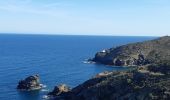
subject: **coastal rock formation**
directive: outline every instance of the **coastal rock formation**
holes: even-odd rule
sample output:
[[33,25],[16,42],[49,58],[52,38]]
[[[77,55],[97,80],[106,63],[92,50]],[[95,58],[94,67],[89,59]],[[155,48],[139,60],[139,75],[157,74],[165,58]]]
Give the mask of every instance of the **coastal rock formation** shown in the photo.
[[49,95],[56,96],[62,93],[64,93],[70,91],[70,89],[67,85],[63,84],[62,84],[58,86],[55,86],[54,90],[51,92],[47,94]]
[[25,80],[20,80],[18,84],[17,89],[22,90],[27,90],[27,91],[41,89],[42,87],[42,85],[40,83],[39,75],[33,75],[31,76],[30,76],[24,79]]
[[95,77],[72,89],[71,91],[60,94],[55,96],[55,100],[169,100],[170,98],[170,83],[169,85],[170,79],[170,74],[166,74],[159,72],[152,72],[148,70],[134,69],[130,71],[108,72],[106,72],[99,74]]
[[71,90],[70,87],[69,88],[66,84],[62,84],[58,86],[55,86],[53,90],[53,91],[48,93],[46,98],[51,98],[51,99],[56,97],[57,96],[61,95],[70,91]]
[[103,72],[98,74],[94,77],[90,79],[76,87],[67,92],[62,93],[61,94],[57,88],[57,92],[53,93],[56,94],[53,99],[56,100],[170,100],[170,44],[170,37],[166,36],[167,37],[162,37],[154,40],[126,45],[115,48],[113,48],[97,53],[94,59],[93,60],[100,63],[105,64],[107,64],[119,66],[132,66],[134,67],[129,67],[128,70],[123,71],[119,71]]
[[170,47],[170,38],[169,36],[165,36],[157,39],[143,42],[134,43],[121,46],[114,48],[112,48],[96,53],[95,57],[91,60],[98,63],[106,64],[107,65],[124,66],[140,66],[155,63],[160,63],[165,60],[170,59],[170,51],[169,53]]

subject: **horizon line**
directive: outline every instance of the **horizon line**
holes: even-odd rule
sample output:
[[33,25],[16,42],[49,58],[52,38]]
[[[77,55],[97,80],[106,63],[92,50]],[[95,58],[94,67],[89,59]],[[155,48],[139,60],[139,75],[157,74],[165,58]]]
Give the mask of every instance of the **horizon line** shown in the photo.
[[120,35],[114,34],[116,35],[108,34],[90,34],[92,35],[88,34],[75,34],[63,33],[65,34],[59,33],[61,34],[57,33],[23,33],[25,32],[21,33],[18,33],[14,32],[16,33],[8,32],[0,32],[0,35],[49,35],[54,36],[52,35],[57,36],[115,36],[128,37],[126,36],[135,37],[157,37],[168,36],[170,35],[160,35],[162,36],[156,35],[157,36],[149,35]]

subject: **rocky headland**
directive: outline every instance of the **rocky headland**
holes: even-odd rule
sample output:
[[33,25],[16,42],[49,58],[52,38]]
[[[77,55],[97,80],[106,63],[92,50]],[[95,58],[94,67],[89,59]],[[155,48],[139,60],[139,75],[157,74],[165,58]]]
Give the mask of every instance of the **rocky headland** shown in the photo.
[[91,60],[98,63],[109,65],[120,66],[141,66],[149,64],[159,64],[166,61],[170,59],[170,38],[169,36],[165,36],[165,37],[158,38],[154,40],[151,40],[143,42],[134,43],[121,46],[114,48],[107,49],[100,52],[96,53],[95,57]]
[[43,87],[41,83],[40,85],[40,80],[39,75],[33,75],[31,76],[30,76],[24,79],[25,80],[20,80],[17,86],[17,89],[22,90],[29,91],[34,90],[38,90],[42,88]]
[[92,60],[98,63],[109,65],[120,66],[132,66],[128,69],[130,70],[122,71],[116,71],[99,73],[99,74],[76,87],[68,91],[62,92],[62,89],[56,88],[51,92],[47,95],[50,95],[54,97],[51,99],[58,100],[170,100],[170,44],[170,37],[166,36],[167,37],[162,37],[157,39],[143,42],[129,44],[113,48],[108,49],[101,52],[98,52]]

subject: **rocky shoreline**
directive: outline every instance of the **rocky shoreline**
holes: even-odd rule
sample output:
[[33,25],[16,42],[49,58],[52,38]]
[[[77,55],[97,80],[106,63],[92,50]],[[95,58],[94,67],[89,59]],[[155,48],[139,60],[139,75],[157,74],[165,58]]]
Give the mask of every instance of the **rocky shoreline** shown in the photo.
[[82,84],[74,88],[70,91],[63,93],[60,94],[55,97],[55,100],[169,100],[170,98],[170,83],[169,85],[170,79],[170,37],[166,36],[167,37],[162,37],[157,39],[143,42],[136,43],[124,45],[116,48],[112,48],[98,52],[92,60],[93,61],[97,63],[106,64],[104,65],[124,66],[128,66],[132,67],[129,70],[125,71],[118,71],[106,72],[100,73],[93,78],[88,80]]
[[113,72],[113,73],[107,76],[103,76],[94,78],[89,80],[75,88],[70,92],[56,96],[56,100],[168,100],[170,97],[170,92],[169,90],[170,86],[168,85],[170,81],[168,80],[170,79],[166,78],[170,76],[156,75],[148,73],[143,73],[137,72],[133,73],[129,72]]
[[56,86],[53,91],[49,92],[47,95],[48,99],[55,100],[170,100],[170,44],[170,37],[166,36],[167,37],[162,37],[157,39],[143,42],[136,43],[124,45],[116,48],[112,48],[96,53],[95,57],[90,61],[107,65],[120,66],[127,66],[131,68],[125,71],[119,71],[103,72],[98,74],[94,77],[90,79],[76,87],[72,89],[65,85]]

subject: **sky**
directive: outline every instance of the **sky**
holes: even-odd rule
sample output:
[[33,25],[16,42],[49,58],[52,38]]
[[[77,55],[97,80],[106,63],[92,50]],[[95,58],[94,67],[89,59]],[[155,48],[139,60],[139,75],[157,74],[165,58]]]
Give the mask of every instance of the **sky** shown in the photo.
[[161,36],[170,35],[170,0],[0,0],[0,33],[10,33],[33,34],[55,34],[76,35],[98,35],[133,36]]

